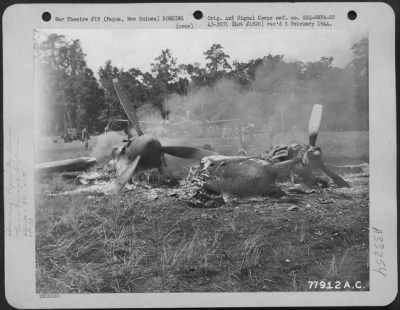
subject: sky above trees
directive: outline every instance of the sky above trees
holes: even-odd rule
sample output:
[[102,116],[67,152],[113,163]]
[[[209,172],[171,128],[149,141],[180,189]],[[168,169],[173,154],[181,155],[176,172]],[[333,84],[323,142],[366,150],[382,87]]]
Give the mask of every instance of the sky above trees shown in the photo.
[[352,58],[351,46],[363,37],[367,36],[366,32],[361,30],[345,31],[310,30],[239,30],[235,31],[223,30],[206,30],[184,31],[145,29],[135,30],[131,29],[119,30],[54,29],[41,29],[40,32],[61,34],[74,39],[79,39],[82,47],[85,52],[87,65],[95,72],[103,65],[106,59],[110,59],[115,67],[127,69],[137,68],[143,71],[150,71],[150,65],[162,49],[168,48],[180,63],[191,63],[198,62],[204,66],[205,60],[202,53],[213,44],[218,43],[224,47],[224,51],[230,56],[232,61],[237,60],[243,62],[270,54],[274,55],[279,54],[284,56],[286,61],[301,61],[306,62],[319,60],[321,55],[334,58],[333,65],[339,67],[344,67]]

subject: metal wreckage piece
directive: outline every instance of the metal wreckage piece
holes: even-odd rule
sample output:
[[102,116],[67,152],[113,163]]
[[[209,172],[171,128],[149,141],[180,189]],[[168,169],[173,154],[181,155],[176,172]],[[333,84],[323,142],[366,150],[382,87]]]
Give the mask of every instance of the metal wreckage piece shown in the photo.
[[327,182],[312,175],[312,170],[320,170],[330,177],[338,187],[351,187],[349,183],[333,171],[328,168],[324,163],[321,148],[316,146],[317,137],[322,117],[322,104],[315,104],[313,107],[308,126],[309,144],[305,145],[293,144],[289,146],[279,147],[269,152],[268,156],[274,160],[284,161],[297,159],[298,162],[295,166],[293,172],[300,176],[306,184],[310,185],[319,182],[326,186],[327,186]]
[[318,177],[313,174],[313,171],[320,170],[330,177],[338,187],[351,187],[350,184],[341,177],[326,166],[322,160],[322,152],[321,148],[315,146],[307,145],[291,144],[293,145],[280,146],[273,149],[266,154],[260,156],[262,157],[266,157],[270,160],[281,162],[297,158],[299,162],[294,165],[289,171],[292,181],[295,176],[299,177],[303,183],[310,186],[315,185],[319,185],[323,187],[328,187],[328,182],[323,179]]
[[39,163],[35,165],[35,170],[40,174],[46,174],[58,172],[70,172],[83,171],[88,169],[96,164],[96,158],[92,157],[80,157],[78,158],[47,162]]

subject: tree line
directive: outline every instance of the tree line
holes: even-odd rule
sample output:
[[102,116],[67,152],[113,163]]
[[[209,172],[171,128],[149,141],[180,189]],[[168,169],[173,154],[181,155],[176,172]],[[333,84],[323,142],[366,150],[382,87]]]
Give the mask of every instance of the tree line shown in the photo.
[[[280,105],[285,106],[289,114],[293,107],[300,109],[302,104],[323,103],[329,116],[324,126],[328,130],[368,130],[368,38],[363,38],[352,46],[352,60],[343,68],[334,67],[332,57],[322,57],[317,61],[310,62],[290,61],[285,60],[284,55],[268,55],[243,62],[232,60],[221,45],[216,43],[203,53],[205,62],[204,67],[200,63],[180,64],[169,49],[162,50],[152,63],[150,72],[144,72],[136,68],[126,69],[118,68],[108,59],[99,69],[96,75],[87,65],[84,52],[78,39],[70,39],[62,35],[37,33],[35,37],[35,48],[36,72],[42,72],[41,103],[47,111],[43,129],[46,134],[59,134],[66,127],[88,128],[90,132],[102,132],[110,119],[116,118],[127,119],[111,83],[114,77],[118,79],[138,109],[148,107],[157,112],[164,119],[169,119],[173,111],[170,106],[170,101],[177,97],[188,98],[205,91],[209,93],[215,92],[215,96],[198,97],[198,101],[206,100],[207,108],[205,112],[203,102],[196,105],[196,100],[192,100],[190,118],[194,120],[217,120],[241,115],[242,105],[249,101],[254,113],[246,115],[247,121],[251,121],[253,116],[260,119],[270,116]],[[214,90],[225,83],[231,83],[239,96],[234,104],[224,105],[221,101],[226,94],[222,95]],[[225,91],[232,94],[232,87]],[[227,100],[235,101],[235,97]]]

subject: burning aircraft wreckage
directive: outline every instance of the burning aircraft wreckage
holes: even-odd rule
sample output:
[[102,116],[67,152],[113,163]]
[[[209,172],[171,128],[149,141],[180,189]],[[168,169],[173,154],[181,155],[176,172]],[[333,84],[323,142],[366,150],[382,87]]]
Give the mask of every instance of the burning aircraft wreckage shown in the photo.
[[[35,169],[41,174],[46,174],[54,172],[61,172],[78,180],[81,185],[76,190],[57,193],[64,195],[82,192],[89,193],[93,192],[99,195],[113,195],[143,189],[153,200],[162,195],[176,197],[192,206],[199,207],[217,207],[228,201],[246,199],[252,201],[256,199],[281,198],[293,193],[302,195],[315,192],[315,188],[329,188],[329,182],[320,176],[322,172],[332,180],[335,188],[351,188],[350,183],[326,166],[323,160],[322,151],[316,144],[319,129],[322,116],[322,105],[314,104],[308,126],[309,142],[305,145],[295,144],[276,147],[257,156],[228,156],[219,154],[211,150],[184,146],[165,146],[155,137],[143,133],[136,115],[134,106],[122,88],[118,80],[114,78],[113,83],[118,97],[131,123],[137,132],[137,136],[129,136],[121,145],[114,148],[111,153],[111,159],[103,168],[81,173],[96,164],[96,158],[80,158],[55,162],[38,164]],[[165,154],[180,158],[197,160],[198,165],[191,166],[186,177],[174,181],[163,174],[167,165]],[[148,184],[131,181],[134,177],[153,168],[158,169],[160,183],[158,188],[151,188]]]

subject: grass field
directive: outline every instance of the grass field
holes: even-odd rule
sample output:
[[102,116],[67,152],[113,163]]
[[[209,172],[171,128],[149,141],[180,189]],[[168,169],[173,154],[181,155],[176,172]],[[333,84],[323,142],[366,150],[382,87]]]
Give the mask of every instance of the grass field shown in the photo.
[[[287,195],[281,198],[252,199],[228,202],[216,208],[195,208],[170,193],[170,189],[161,183],[150,186],[139,185],[137,189],[125,192],[118,196],[106,196],[100,193],[79,193],[72,195],[57,195],[84,186],[56,175],[38,180],[36,184],[36,272],[38,293],[151,292],[206,292],[263,291],[310,291],[309,281],[324,281],[339,289],[352,290],[356,281],[361,281],[363,290],[369,290],[369,214],[368,165],[364,164],[355,172],[342,168],[342,176],[352,184],[351,189],[325,188],[306,195],[288,192],[289,184],[281,184]],[[43,161],[89,155],[97,137],[91,137],[89,150],[84,150],[81,143],[47,143],[38,154]],[[364,133],[359,149],[361,156],[350,161],[364,162],[364,154],[368,155],[368,144]],[[319,140],[335,149],[332,145],[349,144],[340,140],[340,136],[331,135],[331,143],[321,134]],[[347,280],[351,288],[343,287]],[[356,140],[357,134],[350,138]]]
[[[345,132],[320,132],[316,145],[321,146],[327,161],[336,162],[368,162],[369,156],[369,133],[366,131],[349,131]],[[75,157],[90,155],[92,148],[97,144],[98,136],[92,136],[89,141],[89,149],[85,150],[82,143],[78,141],[70,143],[64,143],[58,138],[59,143],[54,143],[51,137],[42,138],[39,142],[40,148],[37,152],[38,161],[56,160]],[[308,144],[308,138],[306,133],[299,132],[297,133],[285,133],[268,136],[262,133],[255,134],[253,139],[249,143],[249,154],[259,154],[273,145],[298,143],[301,144]],[[206,144],[210,144],[217,152],[225,154],[235,154],[238,150],[238,139],[204,138],[191,139],[187,138],[173,139],[161,138],[160,141],[166,145],[184,145],[200,147]],[[121,132],[121,141],[125,137]]]

